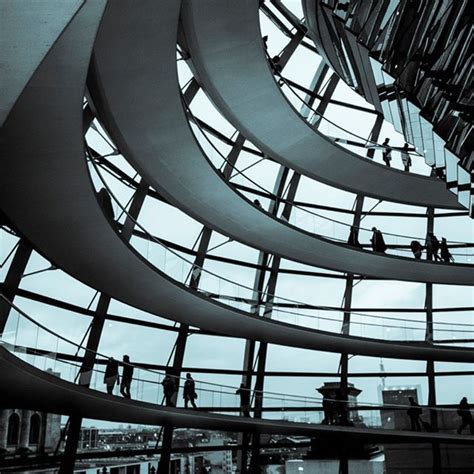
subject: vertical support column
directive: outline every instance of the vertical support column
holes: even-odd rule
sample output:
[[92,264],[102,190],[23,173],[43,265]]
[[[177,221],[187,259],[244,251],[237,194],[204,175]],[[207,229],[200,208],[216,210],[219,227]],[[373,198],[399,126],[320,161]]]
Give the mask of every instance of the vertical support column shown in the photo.
[[[212,233],[211,229],[204,227],[202,233],[197,253],[191,274],[190,288],[194,289],[198,289],[201,272],[196,273],[195,270],[199,270],[203,267]],[[172,368],[172,374],[169,370],[170,375],[180,377],[183,363],[189,327],[187,324],[181,324],[175,346],[175,353]],[[162,448],[158,469],[158,473],[167,473],[169,469],[170,457],[170,451],[172,446],[173,426],[168,425],[164,427],[163,433]],[[239,133],[231,150],[226,158],[227,160],[224,166],[223,175],[226,180],[230,179],[236,163],[245,141],[245,137]],[[195,96],[199,88],[197,81],[193,79],[185,92],[185,100],[188,105]]]
[[74,471],[74,467],[76,454],[81,430],[82,418],[78,416],[71,416],[68,421],[67,428],[67,436],[63,458],[60,465],[58,473],[61,474],[68,474]]
[[[212,233],[211,229],[204,227],[202,233],[197,253],[191,274],[190,288],[197,289],[199,284],[201,273],[195,273],[195,269],[200,269],[203,267],[210,240]],[[183,363],[189,327],[187,324],[181,324],[175,346],[175,353],[171,370],[166,372],[176,377],[180,377]],[[173,426],[169,425],[164,427],[162,445],[162,451],[158,467],[158,473],[167,473],[169,469],[170,457],[170,451],[172,446],[173,430]],[[227,161],[224,167],[223,174],[226,180],[230,179],[235,164],[246,139],[239,133],[232,149],[227,157]],[[199,85],[195,78],[193,78],[183,95],[185,103],[189,105],[191,103],[199,89]],[[176,398],[178,394],[176,391]]]
[[21,410],[21,422],[20,429],[19,448],[21,449],[27,449],[29,445],[29,438],[32,412],[29,410]]
[[[258,356],[258,362],[255,386],[255,391],[263,391],[267,349],[267,344],[261,343],[259,347]],[[294,199],[300,178],[300,174],[294,173],[289,186],[286,203],[282,213],[282,218],[288,221],[290,217],[292,208],[291,203]],[[258,472],[260,444],[260,434],[253,434],[252,440],[251,472]],[[274,257],[270,274],[267,294],[274,295],[275,291],[280,262],[280,258]],[[285,49],[279,62],[279,66],[283,69],[298,45],[303,38],[290,42]],[[324,77],[328,70],[327,66],[321,66],[319,67],[314,76],[310,87],[316,93],[322,85]],[[336,79],[331,90],[327,90],[316,111],[321,114],[324,113],[330,98],[338,81]],[[283,174],[277,178],[274,194],[278,197],[282,197],[284,192],[284,185]],[[261,417],[263,402],[263,396],[255,397],[255,404],[254,417]],[[264,317],[271,317],[271,302],[267,297],[267,302],[264,313]],[[306,117],[309,115],[310,111],[307,105],[302,105],[300,113]],[[240,463],[242,466],[246,465],[247,453],[242,449],[242,459]],[[306,97],[305,102],[312,106],[315,100],[312,95]],[[277,216],[278,206],[279,202],[275,202],[275,207],[270,211]],[[288,170],[281,167],[280,172],[288,173]],[[243,470],[240,472],[247,472]]]
[[108,295],[102,293],[100,296],[90,329],[90,331],[86,346],[87,348],[83,358],[79,373],[78,383],[85,387],[89,387],[90,385],[96,360],[96,352],[99,345],[107,313],[111,299]]
[[[258,354],[258,360],[256,374],[256,379],[254,387],[254,418],[261,418],[263,406],[263,393],[265,377],[266,360],[268,349],[268,343],[260,342]],[[264,317],[271,318],[273,301],[273,296],[275,292],[278,274],[281,260],[280,257],[273,256],[273,258],[267,290],[268,294],[264,308]],[[252,435],[251,464],[251,472],[258,472],[260,448],[260,434],[256,433]]]
[[[185,351],[189,329],[189,325],[181,323],[175,346],[175,353],[171,370],[167,370],[168,374],[175,377],[178,384],[181,375]],[[212,233],[211,229],[204,227],[202,233],[197,253],[191,274],[190,288],[197,289],[200,281],[201,272],[195,273],[195,269],[200,269],[203,267],[210,240]],[[158,473],[168,473],[169,469],[170,458],[173,434],[173,425],[165,425],[163,432],[162,449],[158,469]],[[178,393],[177,389],[174,400],[176,404]]]
[[[346,276],[346,282],[344,296],[344,311],[342,328],[341,333],[344,335],[349,335],[350,331],[350,321],[354,279],[354,275],[349,272]],[[346,403],[348,399],[348,367],[349,355],[347,353],[341,354],[340,363],[340,391],[341,397]],[[363,207],[364,197],[360,195],[356,196],[355,214],[354,212],[353,226],[357,228],[360,227],[361,217]],[[343,416],[342,423],[347,425],[348,419],[348,413],[345,409]]]
[[[258,315],[259,308],[263,302],[262,297],[267,266],[270,257],[268,253],[264,252],[259,252],[258,261],[258,268],[255,275],[254,284],[253,299],[256,303],[253,312]],[[247,340],[245,349],[243,367],[245,373],[242,378],[242,382],[247,389],[251,390],[252,377],[256,347],[256,341],[252,340]],[[281,166],[279,170],[274,188],[274,194],[277,198],[270,203],[269,212],[276,216],[281,202],[279,198],[283,196],[289,172],[288,168]],[[242,433],[239,440],[242,447],[240,454],[237,459],[237,473],[246,473],[247,469],[249,446],[250,440],[252,436],[250,433]]]
[[[267,344],[260,343],[257,357],[258,361],[255,386],[255,392],[263,391],[267,349]],[[300,174],[294,173],[289,186],[287,198],[287,202],[282,213],[282,218],[289,221],[291,210],[291,203],[294,199],[300,178]],[[296,48],[302,39],[301,32],[297,32],[295,36],[286,47],[278,64],[283,70]],[[258,472],[260,444],[260,434],[253,434],[252,438],[251,463],[250,468],[251,472]],[[269,280],[267,294],[274,295],[280,262],[280,258],[274,257],[272,264]],[[283,196],[285,184],[289,171],[286,167],[281,167],[276,181],[274,193],[278,198]],[[316,92],[321,86],[324,76],[328,70],[327,66],[320,66],[316,72],[311,84],[311,89]],[[247,464],[248,450],[248,444],[242,442],[242,447],[241,455],[238,460],[238,472],[245,473]],[[260,418],[262,413],[263,399],[261,395],[256,395],[254,405],[254,417]],[[245,361],[248,363],[248,353],[252,351],[252,358],[255,351],[255,341],[247,341]],[[264,317],[271,317],[271,304],[267,299],[267,304],[264,311]],[[269,211],[276,216],[278,211],[279,201],[276,200]],[[302,116],[307,117],[310,111],[307,105],[303,105],[301,109]],[[262,252],[259,254],[259,263],[268,261],[268,255]],[[307,96],[305,101],[311,106],[314,102],[314,96]],[[263,283],[263,275],[257,273],[256,280],[260,277]],[[261,295],[262,288],[255,287]],[[270,287],[274,288],[270,292]],[[250,386],[250,381],[248,381],[248,386]]]
[[2,409],[1,411],[0,409],[0,450],[6,450],[7,444],[8,424],[8,420],[10,412],[10,411],[6,409]]
[[[352,299],[354,279],[354,275],[349,273],[346,276],[346,284],[344,296],[344,314],[341,334],[348,335],[350,331],[350,311],[352,304]],[[347,397],[348,371],[348,354],[342,354],[340,362],[341,372],[341,392]],[[353,224],[354,228],[359,229],[361,224],[363,207],[364,200],[364,196],[360,195],[356,196]],[[378,115],[370,135],[370,139],[374,141],[378,139],[383,121],[383,116]],[[367,158],[373,158],[375,151],[374,149],[369,149],[367,153]]]
[[[426,292],[425,303],[426,319],[425,342],[429,344],[433,343],[433,283],[426,283]],[[429,392],[428,395],[428,404],[432,406],[436,405],[436,390],[435,386],[434,363],[433,359],[432,360],[427,361],[427,372]],[[427,213],[428,218],[427,223],[427,232],[433,232],[434,228],[434,208],[428,208]],[[438,426],[437,414],[436,410],[430,410],[430,421],[433,428],[437,430]]]
[[[41,413],[40,436],[39,442],[38,445],[38,453],[42,453],[41,454],[45,452],[45,448],[47,433],[48,423],[53,415],[45,413]],[[61,416],[59,415],[54,415],[57,416]]]
[[[426,294],[425,301],[426,319],[425,342],[432,344],[433,342],[433,287],[431,283],[426,283]],[[427,234],[434,231],[434,208],[427,208]],[[431,260],[428,255],[426,259]]]
[[[352,302],[354,280],[354,276],[351,272],[346,275],[346,283],[344,295],[344,311],[342,328],[341,333],[344,335],[349,335],[350,331],[350,321]],[[347,404],[348,398],[348,374],[349,368],[348,364],[349,360],[349,354],[345,353],[341,354],[340,363],[340,396]],[[356,198],[355,212],[353,222],[353,226],[357,228],[360,227],[361,217],[363,207],[364,197],[359,194]],[[339,474],[349,474],[349,461],[347,455],[342,455],[339,461]],[[343,411],[342,421],[341,419],[342,424],[348,424],[348,410],[347,409]]]
[[[344,296],[344,314],[341,334],[348,335],[350,332],[350,321],[354,281],[354,275],[349,272],[346,276],[346,284]],[[349,354],[341,354],[340,365],[340,371],[341,375],[340,380],[341,396],[346,403],[348,400],[348,390]],[[361,224],[364,199],[364,195],[357,195],[355,203],[353,226],[358,230]],[[383,121],[383,116],[378,115],[371,132],[370,139],[375,141],[378,139]],[[349,459],[345,456],[340,459],[339,474],[348,474],[349,470]],[[375,149],[369,149],[366,156],[371,159],[374,157]],[[344,418],[341,422],[348,423],[348,412],[344,410]]]
[[[263,406],[263,394],[265,375],[266,361],[268,345],[267,343],[260,342],[256,375],[256,379],[254,387],[255,392],[254,403],[254,418],[261,418]],[[266,291],[267,295],[264,307],[264,312],[263,317],[267,318],[271,318],[277,281],[281,260],[279,256],[273,256],[268,283]],[[292,202],[294,201],[301,175],[295,171],[288,185],[288,190],[284,207],[281,216],[282,220],[289,221],[292,209]],[[260,447],[260,435],[256,432],[252,437],[251,462],[250,467],[252,472],[258,472]],[[281,178],[279,182],[277,181],[275,193],[276,197],[282,197],[284,192],[284,184],[288,169],[282,169]],[[271,210],[272,214],[277,215],[278,211],[278,203],[275,203]]]
[[[344,296],[344,309],[343,322],[341,332],[344,335],[349,335],[350,331],[350,321],[353,291],[354,279],[354,275],[350,273],[346,274],[346,282]],[[342,394],[347,396],[348,370],[348,354],[341,354],[341,388]],[[360,227],[364,198],[361,194],[356,197],[353,222],[353,226],[356,228]]]
[[[425,342],[429,344],[433,343],[433,283],[426,283],[425,312],[426,310],[426,323]],[[428,406],[436,406],[437,402],[436,391],[434,361],[428,359],[426,368],[428,381]],[[441,474],[442,470],[441,463],[441,457],[440,446],[438,442],[433,442],[432,444],[433,474]],[[427,208],[427,233],[434,231],[434,208]],[[433,409],[430,412],[430,422],[433,430],[438,432],[438,418],[437,411]],[[428,255],[427,258],[431,259]]]
[[[26,239],[21,238],[3,285],[3,293],[8,300],[13,301],[20,284],[28,262],[32,252],[32,247]],[[9,304],[2,299],[0,302],[0,335],[4,331],[11,308]]]
[[[172,376],[179,377],[181,373],[189,327],[187,324],[182,324],[181,323],[175,346],[175,354],[171,370],[167,369],[166,373]],[[168,474],[169,468],[171,451],[173,434],[173,425],[165,425],[164,427],[160,458],[158,466],[158,473]],[[174,399],[175,405],[177,401],[178,392],[176,392]],[[179,379],[175,379],[175,381],[179,381]]]
[[[258,261],[258,268],[255,275],[252,298],[255,303],[251,311],[258,315],[259,307],[262,302],[261,298],[269,257],[267,253],[263,252],[259,252]],[[246,340],[244,355],[243,366],[244,373],[242,376],[242,382],[247,390],[251,390],[252,378],[255,354],[257,344],[255,340]],[[248,452],[252,434],[243,432],[239,434],[239,443],[242,447],[237,459],[237,473],[247,473]],[[283,168],[282,166],[279,173],[279,177]],[[278,204],[272,203],[272,207]]]
[[[78,384],[89,388],[96,359],[96,355],[106,318],[111,299],[110,296],[102,293],[99,299],[96,311],[93,318],[84,356],[79,373]],[[76,416],[71,416],[68,421],[67,428],[67,436],[64,454],[59,471],[60,474],[72,472],[74,468],[75,459],[82,421],[82,417]],[[127,242],[131,239],[136,219],[137,219],[144,201],[148,192],[148,184],[143,180],[141,180],[134,196],[126,219],[122,229],[122,236]]]

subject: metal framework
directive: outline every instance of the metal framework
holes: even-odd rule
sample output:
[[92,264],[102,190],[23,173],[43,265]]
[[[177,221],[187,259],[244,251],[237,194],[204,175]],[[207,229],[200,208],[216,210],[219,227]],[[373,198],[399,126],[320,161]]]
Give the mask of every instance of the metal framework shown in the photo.
[[[94,365],[103,366],[107,361],[96,356],[107,321],[115,321],[132,327],[136,325],[166,332],[176,340],[166,365],[143,360],[135,365],[166,371],[172,377],[180,377],[185,372],[239,376],[244,386],[255,393],[251,408],[254,418],[262,418],[264,413],[284,411],[292,412],[307,411],[307,406],[265,406],[265,381],[270,377],[339,378],[343,401],[348,401],[348,387],[351,380],[359,378],[406,377],[426,377],[428,391],[427,406],[447,406],[437,404],[437,381],[439,377],[462,376],[468,379],[473,376],[474,370],[435,371],[435,361],[426,361],[426,371],[404,371],[357,372],[350,369],[350,355],[341,353],[338,372],[267,370],[268,344],[254,340],[246,340],[242,369],[230,369],[191,367],[183,365],[189,335],[226,336],[192,327],[186,324],[174,325],[147,321],[112,313],[109,308],[114,295],[99,293],[97,307],[93,310],[20,287],[33,247],[12,225],[2,222],[1,233],[7,230],[20,237],[4,280],[0,284],[1,293],[13,301],[15,297],[72,311],[78,316],[91,317],[91,323],[83,337],[88,350],[83,357],[60,351],[54,353],[56,359],[81,363],[76,382],[89,388]],[[256,262],[212,254],[210,244],[214,231],[204,225],[192,249],[160,237],[161,244],[192,257],[194,262],[185,284],[192,290],[199,290],[203,268],[207,262],[217,262],[254,271],[253,295],[245,301],[256,315],[270,319],[276,309],[339,310],[342,314],[340,333],[344,335],[351,334],[354,313],[379,313],[388,316],[392,313],[424,314],[426,326],[424,342],[429,345],[453,341],[440,338],[435,329],[435,314],[453,312],[468,313],[474,310],[473,306],[435,307],[433,294],[434,284],[425,283],[424,306],[419,308],[355,307],[353,303],[353,288],[362,281],[384,282],[380,279],[353,274],[290,268],[280,257],[260,250]],[[394,219],[423,217],[426,221],[426,232],[433,232],[438,219],[466,218],[468,211],[438,211],[430,207],[425,212],[365,210],[364,195],[357,195],[351,209],[305,202],[296,199],[302,175],[280,164],[272,191],[268,192],[232,180],[238,167],[239,154],[244,153],[273,162],[272,158],[248,144],[245,136],[240,131],[229,137],[204,120],[189,115],[190,124],[194,122],[205,132],[229,148],[221,173],[227,182],[238,191],[269,201],[268,212],[274,217],[289,221],[295,206],[332,213],[338,216],[349,216],[356,229],[367,216]],[[135,223],[139,219],[146,198],[169,204],[166,199],[143,179],[130,175],[108,158],[89,148],[90,157],[105,174],[133,190],[133,196],[124,223],[113,222],[126,242],[134,238],[145,240],[149,238]],[[318,279],[323,278],[336,280],[345,284],[341,307],[274,301],[278,291],[278,278],[282,275],[295,275]],[[330,105],[343,106],[355,111],[373,114],[376,120],[368,140],[378,141],[384,117],[379,111],[343,102],[334,97],[339,79],[325,64],[319,68],[309,88],[290,80],[290,85],[304,93],[306,106],[301,106],[301,114],[309,113],[308,107],[315,106],[317,113],[323,117]],[[279,0],[271,0],[261,4],[261,11],[288,40],[279,57],[280,73],[287,65],[298,48],[305,48],[313,53],[317,51],[309,40],[306,25]],[[241,433],[238,445],[231,448],[237,452],[238,473],[257,472],[261,463],[260,453],[265,446],[258,433]],[[75,460],[87,455],[77,452],[82,417],[70,417],[67,427],[67,437],[62,454],[53,460],[61,463],[60,472],[72,472]],[[160,447],[145,453],[160,453],[159,473],[168,473],[171,453],[181,451],[173,445],[173,426],[167,425],[162,428]],[[183,103],[190,108],[201,87],[197,78],[192,77],[183,93]],[[84,128],[85,136],[94,120],[99,123],[90,97],[84,112]],[[443,472],[440,442],[432,441],[433,472]],[[10,306],[0,299],[0,333],[4,331],[10,312]],[[439,427],[438,411],[430,410],[430,423],[434,431]],[[341,457],[340,473],[348,473],[348,457]],[[457,250],[474,248],[473,241],[452,246]],[[207,296],[225,303],[228,295],[216,293]],[[40,349],[24,346],[25,353],[40,354]],[[237,407],[220,407],[219,412],[237,412]],[[144,450],[127,452],[127,456],[145,454]],[[473,338],[457,339],[461,343],[473,343]],[[368,150],[367,157],[372,158],[375,150]],[[184,52],[180,60],[190,60]],[[362,405],[356,410],[373,409]],[[101,453],[105,459],[111,453]],[[44,462],[54,462],[48,457]],[[396,245],[401,248],[410,246]]]

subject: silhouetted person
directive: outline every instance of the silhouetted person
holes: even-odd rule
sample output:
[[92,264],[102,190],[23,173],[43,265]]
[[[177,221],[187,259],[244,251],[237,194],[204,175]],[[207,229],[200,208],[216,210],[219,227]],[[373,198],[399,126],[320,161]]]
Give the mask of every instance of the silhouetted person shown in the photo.
[[236,392],[240,397],[240,403],[242,412],[244,417],[250,417],[250,390],[246,387],[244,383],[241,383],[240,387]]
[[113,357],[108,360],[105,371],[104,376],[104,382],[106,385],[108,395],[109,394],[113,394],[113,390],[115,385],[119,383],[119,366],[118,362]]
[[428,232],[426,239],[426,246],[427,256],[428,260],[433,260],[433,256],[435,261],[441,261],[441,259],[438,253],[440,249],[440,243],[436,236],[435,236],[433,232]]
[[404,166],[404,170],[405,172],[409,172],[412,164],[411,157],[408,151],[409,146],[408,143],[405,143],[403,149],[402,147],[401,156],[402,162]]
[[421,431],[421,420],[420,418],[422,413],[422,409],[419,405],[414,399],[413,397],[409,397],[410,408],[407,411],[407,415],[409,416],[411,424],[411,431]]
[[384,240],[383,235],[380,230],[373,226],[372,230],[373,234],[371,239],[371,243],[373,251],[378,252],[384,253],[387,249],[387,247]]
[[163,387],[163,390],[165,398],[166,406],[172,407],[176,406],[174,401],[173,400],[174,395],[176,392],[176,385],[174,377],[168,374],[166,374],[166,375],[161,383]]
[[134,367],[130,364],[130,360],[128,355],[123,355],[123,365],[121,382],[120,387],[120,392],[123,397],[130,399],[131,397],[130,393],[130,389],[133,378]]
[[196,409],[197,407],[195,401],[196,397],[197,399],[197,394],[195,390],[195,383],[190,373],[186,373],[186,380],[184,384],[183,391],[183,397],[185,405],[185,408],[188,408],[188,402],[191,402],[191,405]]
[[104,212],[109,219],[114,220],[115,218],[111,198],[106,188],[105,189],[104,187],[99,190],[98,195],[98,199],[101,206]]
[[337,418],[336,402],[335,399],[336,395],[334,392],[330,392],[327,396],[323,398],[322,404],[324,415],[324,419],[322,420],[322,424],[329,425],[336,424]]
[[256,207],[261,208],[262,208],[262,206],[259,200],[257,199],[256,198],[253,202]]
[[273,69],[275,74],[277,74],[281,73],[282,69],[282,67],[280,63],[280,56],[277,55],[273,57],[271,61],[271,65]]
[[433,167],[432,170],[431,176],[434,176],[440,179],[445,180],[445,173],[443,168],[439,168]]
[[440,251],[441,259],[446,263],[450,263],[452,260],[454,263],[454,259],[449,250],[447,243],[446,238],[442,238],[442,240],[440,246]]
[[390,139],[388,138],[387,137],[383,143],[384,150],[383,148],[382,155],[383,161],[384,161],[386,165],[390,167],[391,165],[390,163],[392,159],[391,153],[392,153],[390,146],[389,148],[389,143]]
[[463,397],[459,404],[458,408],[457,413],[461,418],[461,424],[457,431],[458,434],[461,434],[464,429],[469,426],[470,430],[470,434],[474,434],[474,424],[472,415],[470,411],[470,406],[466,397]]
[[415,240],[413,240],[412,242],[411,240],[410,247],[411,249],[416,260],[417,259],[421,259],[423,248],[423,247],[419,241]]
[[359,241],[358,240],[358,230],[355,226],[351,226],[349,237],[347,242],[350,246],[361,249],[363,248]]

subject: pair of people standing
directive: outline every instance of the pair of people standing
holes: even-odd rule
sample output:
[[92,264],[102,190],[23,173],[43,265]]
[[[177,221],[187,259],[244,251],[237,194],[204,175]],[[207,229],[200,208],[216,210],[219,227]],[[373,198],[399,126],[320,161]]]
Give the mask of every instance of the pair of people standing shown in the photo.
[[[405,143],[403,148],[401,150],[401,158],[404,168],[404,172],[409,172],[412,162],[410,155],[408,152],[409,148],[409,144]],[[386,166],[391,166],[392,154],[392,149],[389,145],[390,138],[386,138],[383,143],[384,148],[382,152],[382,158]]]
[[[372,249],[375,252],[385,253],[388,247],[385,243],[384,238],[382,232],[375,227],[373,227],[372,230],[373,234],[370,240]],[[363,249],[363,247],[360,243],[358,239],[358,228],[352,225],[347,243],[351,246],[356,248]]]
[[[165,402],[166,406],[172,407],[176,407],[175,399],[175,395],[178,391],[179,377],[170,374],[166,374],[166,375],[161,383],[163,387],[163,390],[165,398]],[[190,402],[192,406],[195,410],[197,407],[195,400],[199,397],[198,396],[195,389],[195,382],[190,373],[186,373],[186,378],[183,389],[183,397],[185,405],[187,409]]]
[[106,386],[108,394],[113,394],[114,386],[120,384],[120,393],[124,397],[129,399],[131,398],[130,389],[133,378],[134,366],[130,363],[130,359],[128,355],[124,355],[122,365],[123,366],[121,383],[120,383],[119,370],[119,362],[112,357],[108,360],[104,375],[104,382]]

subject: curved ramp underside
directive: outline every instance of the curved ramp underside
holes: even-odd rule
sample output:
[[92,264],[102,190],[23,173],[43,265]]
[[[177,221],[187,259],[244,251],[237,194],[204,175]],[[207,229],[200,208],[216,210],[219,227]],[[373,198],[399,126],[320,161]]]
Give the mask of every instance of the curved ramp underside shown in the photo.
[[18,99],[1,132],[0,149],[0,200],[3,212],[44,256],[60,268],[84,283],[120,301],[150,313],[217,333],[301,348],[381,357],[466,362],[474,362],[474,351],[454,347],[433,347],[425,344],[388,342],[314,330],[261,318],[216,302],[197,293],[176,282],[154,268],[120,237],[114,226],[106,217],[97,200],[88,171],[84,153],[82,111],[84,87],[93,43],[105,2],[97,1],[86,3],[45,58]]
[[382,443],[418,442],[423,443],[438,441],[443,443],[474,444],[474,437],[451,434],[394,431],[354,427],[330,426],[274,420],[265,420],[207,413],[200,411],[166,407],[149,403],[123,399],[73,384],[36,368],[14,356],[4,348],[0,348],[0,369],[2,376],[2,383],[9,389],[0,391],[0,408],[20,408],[71,416],[75,415],[83,418],[149,425],[169,425],[180,428],[196,428],[222,431],[315,436],[319,435],[330,436],[352,436]]
[[199,146],[191,130],[182,104],[176,65],[176,46],[179,17],[179,3],[175,0],[140,0],[140,9],[128,2],[112,2],[107,6],[94,47],[93,64],[88,84],[99,117],[122,153],[135,166],[150,185],[157,189],[171,202],[210,228],[255,248],[292,260],[329,269],[390,279],[437,283],[462,284],[474,284],[474,268],[469,265],[450,265],[372,253],[320,238],[282,221],[254,206],[252,202],[234,190],[212,166]]
[[307,176],[336,187],[359,194],[390,201],[414,205],[447,208],[461,208],[453,194],[448,191],[440,180],[393,169],[366,159],[338,145],[315,130],[303,119],[282,94],[267,63],[259,23],[259,0],[183,0],[182,23],[193,65],[205,90],[221,112],[234,126],[263,151],[279,162]]
[[53,2],[39,2],[35,0],[22,0],[20,8],[18,2],[7,0],[0,0],[2,60],[2,72],[0,102],[0,125],[3,124],[20,94],[48,51],[77,12],[84,5],[84,0],[65,0]]

